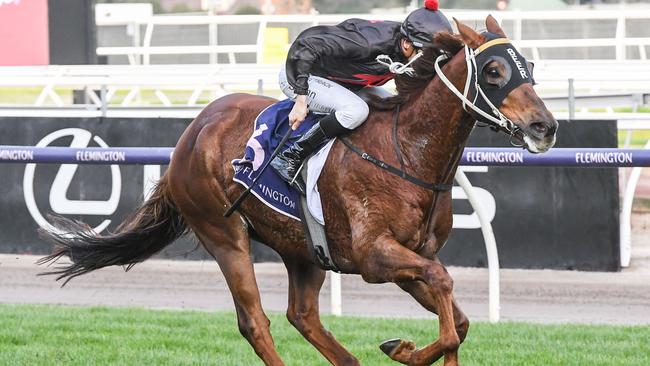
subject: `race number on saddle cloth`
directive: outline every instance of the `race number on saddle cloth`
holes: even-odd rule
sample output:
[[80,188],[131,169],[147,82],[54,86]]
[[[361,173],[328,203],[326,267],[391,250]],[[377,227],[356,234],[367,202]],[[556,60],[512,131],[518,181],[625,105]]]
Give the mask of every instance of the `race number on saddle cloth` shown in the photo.
[[[268,106],[254,121],[254,131],[246,146],[244,157],[231,162],[235,171],[233,180],[248,188],[257,176],[259,170],[269,159],[271,155],[289,128],[288,115],[294,104],[293,100],[287,99]],[[299,221],[300,199],[300,193],[283,180],[279,176],[273,169],[266,169],[255,187],[251,190],[254,195],[264,203],[276,211]],[[308,161],[309,170],[306,182],[308,207],[313,216],[320,224],[324,224],[321,204],[316,185],[318,177],[334,140],[332,140]],[[293,144],[300,136],[311,128],[322,116],[310,112],[307,117],[293,133],[286,146]]]

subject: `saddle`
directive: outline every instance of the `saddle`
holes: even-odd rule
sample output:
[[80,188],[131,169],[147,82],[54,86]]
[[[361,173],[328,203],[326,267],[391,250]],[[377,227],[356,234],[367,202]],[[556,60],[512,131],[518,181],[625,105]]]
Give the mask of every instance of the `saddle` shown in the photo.
[[[308,193],[307,197],[301,195],[299,191],[279,177],[273,169],[267,169],[261,173],[261,177],[251,191],[260,201],[277,212],[302,222],[305,231],[309,249],[315,262],[324,269],[339,271],[330,256],[324,228],[324,222],[320,205],[320,198],[315,191],[315,184],[326,159],[327,153],[332,144],[328,143],[321,149],[325,150],[310,159],[306,159],[301,174],[304,182],[311,182],[308,186]],[[233,180],[247,188],[251,186],[253,182],[260,173],[260,168],[264,166],[290,127],[288,116],[295,103],[288,99],[276,103],[268,107],[259,114],[254,122],[254,131],[247,143],[243,158],[233,160],[232,163],[235,173]],[[306,118],[285,144],[287,148],[314,125],[323,116],[310,112]],[[310,167],[309,160],[314,162]]]

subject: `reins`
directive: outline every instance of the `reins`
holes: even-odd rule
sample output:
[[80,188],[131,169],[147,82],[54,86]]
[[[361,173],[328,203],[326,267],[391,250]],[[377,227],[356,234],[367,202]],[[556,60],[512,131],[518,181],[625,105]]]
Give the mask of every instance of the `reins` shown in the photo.
[[[463,94],[458,90],[442,71],[440,63],[450,58],[447,54],[439,55],[434,64],[436,73],[447,88],[463,102],[463,110],[470,112],[467,107],[494,125],[496,129],[503,131],[511,136],[510,142],[515,146],[513,139],[521,130],[492,103],[478,83],[478,69],[475,56],[491,47],[500,44],[509,44],[509,40],[505,38],[498,38],[481,45],[476,51],[465,45],[464,49],[467,66],[467,76]],[[370,162],[379,167],[412,183],[432,191],[449,191],[453,185],[445,184],[434,184],[425,182],[406,173],[404,166],[404,162],[397,134],[397,127],[400,109],[398,105],[393,116],[392,136],[395,152],[400,163],[400,169],[392,166],[359,149],[345,138],[340,138],[341,142],[348,148],[365,160]],[[395,63],[384,55],[377,56],[377,61],[388,66],[391,72],[398,73],[406,72],[410,64],[421,56],[421,52],[406,65]],[[491,109],[492,115],[484,111],[476,105],[479,94]],[[473,102],[468,97],[471,85],[476,90]]]
[[[476,56],[492,46],[502,44],[508,44],[510,40],[503,38],[497,38],[486,43],[474,50],[465,45],[464,48],[467,67],[467,76],[462,94],[446,76],[439,65],[450,58],[447,54],[439,55],[434,64],[436,73],[446,87],[462,101],[464,110],[470,114],[474,113],[484,119],[493,129],[507,133],[510,137],[510,142],[513,146],[522,147],[513,143],[518,133],[523,133],[518,126],[502,113],[490,100],[479,84]],[[432,231],[431,222],[439,197],[438,192],[448,191],[452,189],[453,184],[434,184],[425,182],[406,173],[404,161],[399,142],[397,131],[400,109],[399,104],[394,113],[392,121],[392,136],[394,151],[400,164],[400,169],[392,166],[357,148],[347,138],[340,138],[341,142],[348,148],[365,160],[370,162],[379,167],[410,182],[433,192],[432,202],[427,212],[424,228],[424,234],[421,241],[413,251],[418,253],[424,246]],[[450,181],[453,167],[457,165],[462,155],[463,147],[459,147],[447,166],[443,182]],[[480,96],[491,110],[492,115],[483,110],[476,105]],[[395,72],[393,68],[404,73],[410,64],[404,65],[391,65],[390,71]],[[470,100],[468,96],[473,86],[474,92],[474,100]],[[527,136],[523,134],[524,147],[527,143]],[[389,65],[378,58],[378,62]]]
[[405,172],[403,156],[402,155],[397,136],[397,127],[400,109],[399,105],[395,110],[392,129],[393,141],[394,149],[400,163],[402,169],[399,169],[361,150],[355,146],[346,138],[341,138],[339,139],[345,146],[365,160],[401,178],[426,189],[434,192],[441,191],[448,191],[452,189],[453,185],[447,184],[435,184],[426,182]]
[[[426,238],[430,237],[431,226],[430,222],[435,210],[438,200],[439,192],[449,191],[453,188],[453,184],[437,184],[427,183],[406,173],[403,155],[399,143],[397,131],[399,118],[400,106],[398,105],[395,110],[392,121],[392,137],[395,154],[397,155],[401,169],[396,168],[362,151],[355,146],[347,138],[339,138],[345,146],[365,160],[370,162],[379,167],[412,183],[431,191],[433,192],[432,202],[428,210],[423,228],[424,233],[422,241],[414,248],[414,252],[418,252],[423,248],[426,243]],[[459,160],[462,148],[457,151],[446,170],[445,176],[443,181],[449,181],[452,168]]]

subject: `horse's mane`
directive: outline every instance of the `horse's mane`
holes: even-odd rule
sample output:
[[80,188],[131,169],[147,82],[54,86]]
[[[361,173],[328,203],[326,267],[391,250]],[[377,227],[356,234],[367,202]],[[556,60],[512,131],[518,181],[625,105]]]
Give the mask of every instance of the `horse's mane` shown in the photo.
[[367,103],[372,107],[381,110],[390,110],[408,101],[414,96],[419,95],[422,90],[426,87],[436,74],[434,65],[438,56],[443,53],[454,55],[461,50],[464,45],[459,36],[446,32],[440,32],[435,35],[434,40],[435,46],[432,46],[423,48],[423,55],[417,60],[412,65],[416,75],[412,77],[405,75],[395,75],[395,82],[398,94],[387,98],[384,98],[371,96]]

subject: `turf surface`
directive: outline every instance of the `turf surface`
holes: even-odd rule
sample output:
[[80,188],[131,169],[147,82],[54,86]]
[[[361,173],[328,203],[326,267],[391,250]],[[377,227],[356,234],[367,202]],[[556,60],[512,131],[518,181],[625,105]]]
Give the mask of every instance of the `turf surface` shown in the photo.
[[[0,365],[262,365],[238,331],[234,313],[224,312],[215,313],[114,308],[89,308],[81,307],[0,305]],[[650,326],[627,327],[572,325],[538,325],[519,323],[490,324],[477,322],[472,324],[466,343],[462,346],[460,356],[464,365],[650,365]],[[377,348],[381,341],[396,337],[411,338],[421,346],[437,337],[437,325],[435,321],[418,319],[406,320],[345,317],[324,317],[323,322],[351,352],[357,356],[363,365],[395,365]],[[325,361],[288,323],[282,314],[271,314],[272,332],[279,352],[288,365],[328,365]]]

